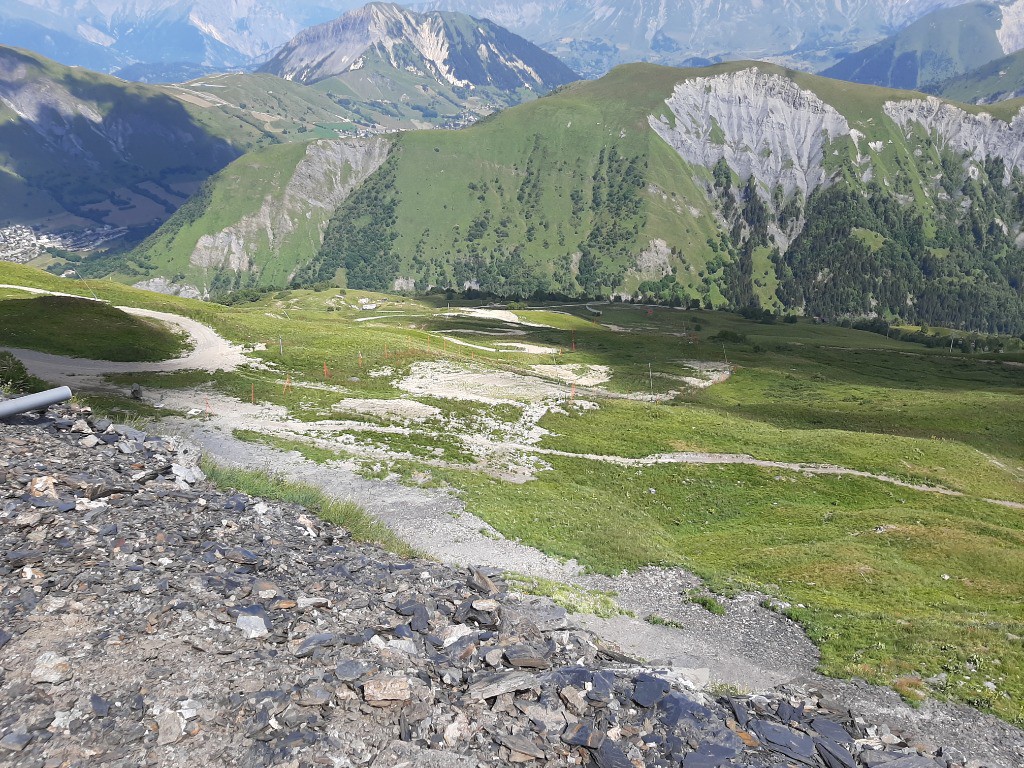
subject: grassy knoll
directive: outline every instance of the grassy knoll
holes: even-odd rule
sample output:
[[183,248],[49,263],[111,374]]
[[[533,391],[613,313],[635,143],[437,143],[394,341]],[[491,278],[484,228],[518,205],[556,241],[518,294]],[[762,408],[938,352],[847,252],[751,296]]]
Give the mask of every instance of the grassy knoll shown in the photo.
[[61,296],[39,296],[34,298],[0,300],[0,344],[16,347],[29,348],[56,354],[117,361],[155,361],[175,357],[184,352],[186,341],[181,335],[169,330],[157,321],[131,315],[110,305],[92,300]]

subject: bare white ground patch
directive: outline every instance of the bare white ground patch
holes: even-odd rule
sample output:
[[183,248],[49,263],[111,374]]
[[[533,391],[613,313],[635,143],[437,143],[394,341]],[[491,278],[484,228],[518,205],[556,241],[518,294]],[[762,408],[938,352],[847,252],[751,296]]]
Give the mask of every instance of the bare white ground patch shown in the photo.
[[393,368],[389,366],[386,366],[370,371],[367,375],[372,378],[383,378],[393,376],[395,372]]
[[332,406],[335,411],[370,415],[390,419],[406,421],[422,422],[432,418],[437,418],[442,415],[442,411],[436,407],[413,400],[403,399],[369,399],[347,398]]
[[325,383],[311,382],[293,381],[289,378],[279,379],[276,382],[279,386],[291,388],[312,390],[325,391],[340,394],[344,394],[350,391],[344,387]]
[[523,343],[503,342],[495,343],[495,347],[506,348],[510,351],[514,351],[527,354],[545,355],[548,354],[558,354],[560,350],[550,347]]
[[460,308],[442,314],[443,317],[470,317],[480,319],[486,319],[495,320],[501,322],[531,327],[546,328],[551,326],[529,322],[522,319],[512,311],[506,310],[487,309],[479,308]]
[[[421,317],[424,315],[417,315],[409,313],[399,312],[391,312],[381,315],[377,315],[355,318],[353,322],[360,323],[378,320],[386,320],[398,317]],[[364,307],[352,307],[358,309],[367,309]]]
[[608,366],[579,364],[564,364],[560,365],[533,365],[531,369],[542,375],[560,380],[572,384],[577,384],[583,386],[595,386],[609,381],[611,377],[611,371]]
[[731,377],[731,367],[724,362],[689,360],[682,360],[680,364],[696,372],[695,376],[683,376],[679,378],[691,387],[704,389],[716,384],[723,383]]
[[492,405],[508,404],[515,405],[565,399],[569,394],[564,387],[534,377],[476,367],[460,367],[446,361],[416,362],[412,367],[410,375],[397,384],[400,389],[415,395],[421,395],[453,400],[472,401]]

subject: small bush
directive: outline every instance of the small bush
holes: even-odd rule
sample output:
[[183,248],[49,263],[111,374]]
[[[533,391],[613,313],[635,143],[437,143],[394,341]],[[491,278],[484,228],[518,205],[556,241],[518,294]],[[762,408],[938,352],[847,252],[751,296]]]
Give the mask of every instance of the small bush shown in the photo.
[[48,385],[41,380],[29,374],[23,363],[10,352],[0,351],[0,390],[13,394],[23,394],[47,389]]

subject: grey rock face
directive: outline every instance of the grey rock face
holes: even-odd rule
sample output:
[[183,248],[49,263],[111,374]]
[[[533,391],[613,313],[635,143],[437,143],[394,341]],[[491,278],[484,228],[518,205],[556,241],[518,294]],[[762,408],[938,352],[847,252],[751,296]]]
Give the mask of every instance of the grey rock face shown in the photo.
[[936,135],[940,145],[947,147],[955,152],[967,154],[980,162],[989,157],[1001,158],[1005,163],[1005,179],[1007,183],[1013,170],[1024,170],[1024,108],[1008,123],[998,119],[987,113],[973,114],[933,97],[922,99],[887,102],[884,107],[886,114],[904,129],[923,128],[925,132]]
[[290,236],[312,215],[319,223],[321,234],[330,216],[341,202],[386,160],[391,144],[385,138],[368,139],[321,140],[310,143],[280,197],[267,196],[259,210],[215,234],[200,237],[190,258],[190,263],[198,267],[244,270],[250,267],[250,251],[264,248],[274,255],[288,244]]
[[799,190],[805,197],[827,180],[824,165],[824,149],[828,141],[849,135],[850,127],[845,117],[810,91],[802,89],[789,79],[753,68],[711,77],[693,78],[678,84],[666,104],[674,118],[652,115],[649,119],[650,126],[689,163],[710,168],[723,157],[740,178],[745,180],[752,175],[769,192],[780,184],[788,196]]

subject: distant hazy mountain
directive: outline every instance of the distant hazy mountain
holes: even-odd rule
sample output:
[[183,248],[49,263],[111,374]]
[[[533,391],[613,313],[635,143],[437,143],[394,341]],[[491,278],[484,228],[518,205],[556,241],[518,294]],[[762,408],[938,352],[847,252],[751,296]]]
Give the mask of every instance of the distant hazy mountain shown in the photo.
[[66,63],[112,72],[136,63],[148,66],[125,70],[125,74],[146,79],[169,79],[160,64],[176,65],[169,73],[201,74],[204,70],[245,67],[265,58],[276,48],[305,27],[336,17],[340,13],[361,4],[356,0],[157,0],[5,0],[0,5],[0,38],[6,43],[32,49]]
[[938,10],[928,14],[891,37],[847,57],[821,74],[827,76],[867,84],[913,89],[944,81],[975,69],[1024,47],[1024,0],[1008,0],[1004,2],[973,2],[954,8]]
[[968,103],[987,104],[999,101],[1024,97],[1024,50],[1023,50],[990,62],[974,70],[929,87],[927,91],[952,99]]
[[489,19],[535,42],[586,76],[599,75],[619,63],[642,60],[677,65],[733,59],[769,59],[812,70],[832,63],[846,53],[857,50],[895,32],[933,9],[961,4],[965,0],[717,0],[663,0],[657,3],[646,0],[530,0],[429,0],[418,7],[450,9]]
[[[962,4],[964,0],[670,0],[484,0],[429,0],[407,4],[419,10],[452,10],[493,21],[562,58],[574,71],[596,77],[618,63],[643,60],[676,65],[742,58],[770,59],[804,68],[820,69],[897,31],[934,9]],[[305,28],[328,21],[363,4],[355,0],[23,0],[4,0],[0,5],[0,40],[41,52],[62,62],[107,71],[123,70],[125,76],[161,81],[185,74],[195,76],[209,70],[248,67],[263,60]]]
[[336,20],[304,31],[284,46],[261,70],[307,84],[335,77],[350,76],[367,67],[424,75],[443,85],[472,89],[479,86],[488,86],[508,91],[526,88],[542,93],[580,78],[559,60],[526,40],[491,22],[475,19],[460,13],[442,12],[415,13],[392,3],[371,3]]
[[48,230],[73,231],[103,226],[147,232],[169,216],[211,174],[238,156],[240,151],[196,121],[182,104],[155,88],[122,81],[80,69],[72,69],[21,50],[0,46],[0,226],[38,226]]

